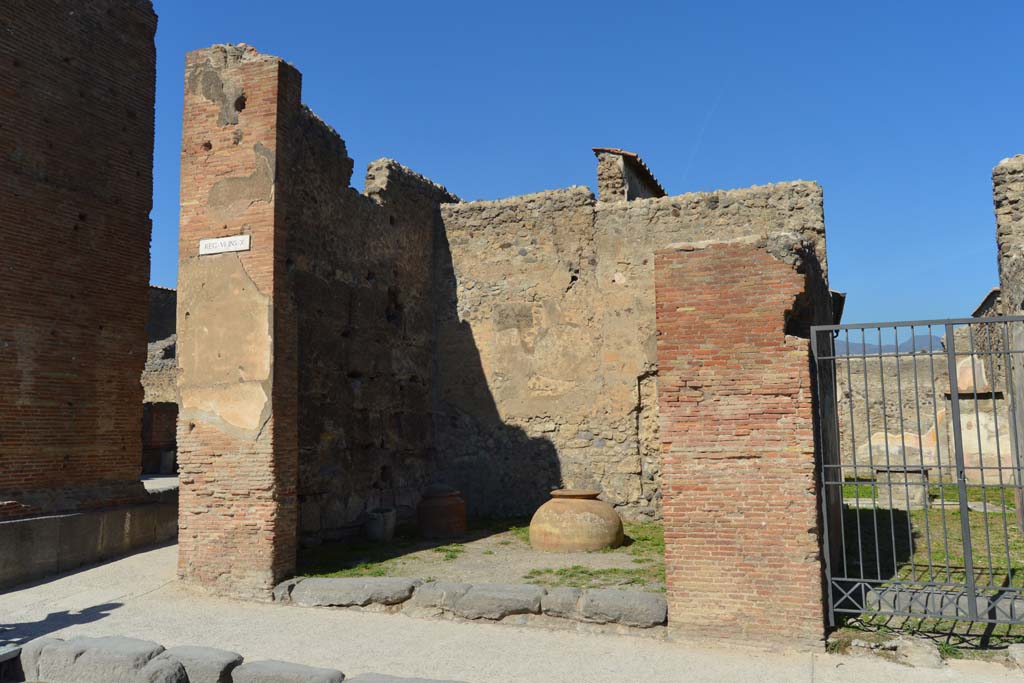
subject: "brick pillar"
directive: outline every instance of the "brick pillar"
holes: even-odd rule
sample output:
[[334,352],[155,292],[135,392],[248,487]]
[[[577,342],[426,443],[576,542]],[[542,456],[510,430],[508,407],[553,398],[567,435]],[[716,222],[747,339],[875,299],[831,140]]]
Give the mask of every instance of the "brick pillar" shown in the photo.
[[820,641],[824,630],[821,554],[816,492],[814,422],[808,339],[786,334],[807,325],[797,316],[827,317],[827,293],[813,257],[791,242],[783,248],[746,240],[729,243],[693,245],[657,252],[655,264],[659,375],[658,388],[662,450],[663,501],[670,627],[686,636],[785,641]]
[[[301,75],[278,58],[262,55],[245,46],[217,46],[187,55],[182,159],[180,249],[177,316],[180,407],[178,426],[178,456],[180,472],[179,575],[188,581],[236,595],[265,595],[275,582],[294,571],[297,533],[296,506],[297,465],[294,313],[288,292],[284,251],[283,208],[280,201],[277,160],[288,118],[299,106]],[[199,256],[200,239],[248,235],[250,249]]]

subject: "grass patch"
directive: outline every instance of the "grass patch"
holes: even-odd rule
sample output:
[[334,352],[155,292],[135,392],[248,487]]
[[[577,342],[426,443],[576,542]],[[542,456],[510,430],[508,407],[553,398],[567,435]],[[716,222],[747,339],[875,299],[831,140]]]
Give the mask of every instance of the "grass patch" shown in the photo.
[[665,549],[664,534],[664,528],[661,522],[650,522],[634,523],[626,522],[624,526],[625,535],[633,542],[624,547],[636,557],[663,561]]
[[[446,575],[458,574],[460,558],[468,557],[499,562],[507,547],[528,552],[529,527],[521,520],[483,520],[473,524],[468,538],[472,539],[501,534],[488,549],[481,548],[479,552],[467,553],[469,540],[438,545],[416,536],[414,528],[405,526],[397,530],[395,538],[390,543],[373,543],[362,541],[330,544],[304,550],[300,557],[299,571],[301,575],[328,577],[358,577],[403,576],[416,571],[430,573],[422,567],[423,563],[452,563],[452,570],[445,570]],[[618,563],[630,566],[614,568],[589,567],[587,562],[568,568],[553,568],[544,566],[550,561],[543,553],[530,554],[515,561],[523,563],[518,571],[508,572],[512,581],[522,572],[528,572],[523,578],[526,582],[549,586],[598,587],[632,587],[650,590],[664,590],[664,532],[661,524],[656,522],[632,523],[624,523],[626,543],[618,548],[601,551],[623,555]]]
[[462,543],[451,543],[453,544],[444,545],[433,548],[433,552],[442,554],[445,561],[454,561],[466,551]]
[[[895,481],[892,486],[885,482],[879,483],[868,481],[846,483],[842,485],[842,496],[848,501],[859,501],[863,504],[874,501],[880,504],[887,504],[890,489],[894,500],[898,502],[906,495],[903,485]],[[1012,485],[1000,486],[997,479],[994,483],[987,480],[984,488],[979,484],[969,483],[966,487],[966,497],[969,502],[986,504],[997,510],[1001,508],[1017,509],[1016,490]],[[958,484],[947,482],[929,483],[928,492],[930,501],[956,505],[959,501]],[[911,493],[921,483],[910,485]]]
[[652,573],[645,568],[629,569],[616,568],[594,569],[577,564],[567,568],[547,568],[531,570],[522,578],[529,583],[550,587],[596,588],[630,586],[646,586],[652,583]]
[[940,656],[944,659],[962,659],[964,655],[960,648],[949,643],[945,642],[938,644],[938,649]]
[[[879,507],[843,508],[846,560],[833,567],[835,575],[879,581],[881,586],[900,581],[910,590],[932,584],[952,590],[966,582],[968,574],[964,555],[963,520],[959,507],[933,505],[929,508],[906,511]],[[1024,590],[1024,537],[1017,527],[1014,511],[1003,512],[998,510],[968,512],[966,519],[973,548],[974,577],[980,596],[991,595],[996,587]],[[959,619],[928,617],[902,617],[870,612],[846,618],[846,628],[873,633],[898,632],[933,638],[941,648],[946,645],[949,659],[964,655],[961,648],[984,649],[1024,640],[1024,627],[1017,625],[976,623]],[[935,485],[936,495],[956,497],[956,486]],[[976,487],[971,489],[980,501],[983,492]]]
[[562,586],[584,588],[635,586],[664,591],[665,574],[664,555],[664,532],[662,524],[657,522],[627,523],[623,526],[628,541],[618,548],[598,551],[604,553],[615,553],[632,555],[632,562],[638,566],[631,568],[613,568],[595,569],[577,565],[566,568],[541,568],[530,571],[523,578],[527,582],[550,587]]

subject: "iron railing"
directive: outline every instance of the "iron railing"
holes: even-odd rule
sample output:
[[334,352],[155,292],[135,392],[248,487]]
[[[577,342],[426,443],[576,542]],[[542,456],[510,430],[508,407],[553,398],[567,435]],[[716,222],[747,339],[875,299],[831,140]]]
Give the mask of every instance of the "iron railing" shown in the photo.
[[811,343],[817,375],[821,466],[820,475],[830,622],[844,614],[874,614],[1024,624],[1024,474],[1021,450],[1022,405],[1018,401],[1024,385],[1024,320],[1023,316],[812,327]]

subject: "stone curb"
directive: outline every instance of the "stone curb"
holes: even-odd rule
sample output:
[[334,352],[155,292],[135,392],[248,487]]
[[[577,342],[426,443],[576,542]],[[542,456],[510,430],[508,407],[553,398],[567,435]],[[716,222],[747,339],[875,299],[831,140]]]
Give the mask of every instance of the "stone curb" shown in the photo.
[[165,649],[157,643],[125,637],[112,636],[98,638],[76,637],[65,640],[49,637],[37,638],[21,648],[19,664],[14,680],[43,681],[47,683],[341,683],[345,678],[343,672],[275,661],[261,661],[243,664],[243,657],[237,653],[205,647],[184,646]]
[[599,624],[616,624],[636,628],[651,628],[667,622],[667,603],[664,594],[609,589],[545,588],[529,584],[469,584],[445,581],[423,582],[416,579],[394,577],[370,578],[296,578],[281,583],[274,590],[274,601],[305,606],[364,607],[374,605],[389,607],[401,605],[402,611],[414,616],[438,616],[448,614],[467,619],[499,621],[513,615],[543,614],[550,617]]

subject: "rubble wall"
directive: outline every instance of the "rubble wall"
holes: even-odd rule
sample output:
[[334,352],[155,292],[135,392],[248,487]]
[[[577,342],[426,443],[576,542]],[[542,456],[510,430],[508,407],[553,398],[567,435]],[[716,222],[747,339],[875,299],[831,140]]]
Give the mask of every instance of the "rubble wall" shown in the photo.
[[[733,190],[611,202],[596,201],[588,189],[579,187],[500,200],[443,205],[443,257],[437,269],[438,389],[437,433],[439,470],[468,498],[472,511],[488,514],[531,514],[552,484],[596,489],[626,517],[640,519],[660,516],[654,300],[654,252],[672,243],[790,232],[801,235],[824,255],[824,225],[821,188],[813,182],[794,182]],[[723,285],[736,274],[721,272]]]

